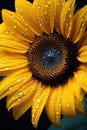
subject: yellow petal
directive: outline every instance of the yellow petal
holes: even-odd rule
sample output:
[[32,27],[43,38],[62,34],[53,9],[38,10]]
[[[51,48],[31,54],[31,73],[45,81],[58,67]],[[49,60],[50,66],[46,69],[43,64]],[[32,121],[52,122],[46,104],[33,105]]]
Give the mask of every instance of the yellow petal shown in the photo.
[[63,86],[62,90],[63,88],[62,98],[62,114],[67,117],[75,117],[76,115],[75,106],[74,95],[68,88],[66,83],[65,86]]
[[0,71],[0,76],[5,76],[9,74],[10,73],[12,73],[16,70],[6,70],[8,71],[4,70],[2,71]]
[[1,24],[0,25],[0,39],[2,39],[6,41],[6,40],[10,40],[18,42],[20,42],[20,43],[25,45],[26,46],[30,45],[29,44],[29,40],[24,37],[20,34],[16,33],[18,32],[14,33],[14,31],[10,30],[9,31],[7,27],[6,29],[6,26],[4,22]]
[[0,37],[0,47],[1,49],[7,51],[11,52],[15,53],[13,52],[18,53],[26,53],[27,49],[28,51],[28,46],[24,45],[26,44],[21,44],[21,43],[16,41],[5,39],[1,39]]
[[78,82],[80,86],[83,90],[87,92],[87,70],[78,70],[78,71],[74,73],[74,76]]
[[19,104],[12,109],[12,113],[15,120],[16,120],[22,116],[31,106],[32,104],[32,100],[33,96],[30,97],[25,101],[23,103]]
[[83,34],[83,35],[79,41],[78,42],[77,47],[80,48],[85,45],[87,45],[87,32],[86,30]]
[[[29,42],[32,42],[34,39],[34,35],[33,34],[29,29],[22,25],[22,22],[19,21],[20,18],[18,16],[15,12],[13,12],[6,10],[2,10],[2,14],[3,20],[4,21],[6,26],[9,31],[13,31],[15,36],[20,37],[20,36],[24,38],[27,38],[25,39]],[[20,35],[17,35],[18,34]]]
[[7,53],[8,54],[4,53],[6,54],[1,53],[0,58],[0,71],[2,71],[6,70],[6,71],[15,69],[19,69],[23,67],[26,67],[28,63],[28,61],[26,57],[27,56],[24,56],[19,54],[15,54],[9,53],[11,54]]
[[[86,114],[84,107],[84,101],[85,100],[80,101],[77,99],[75,99],[75,103],[76,113],[81,114]],[[84,100],[84,95],[83,94],[83,98]]]
[[[0,83],[0,95],[11,87],[15,85],[21,81],[21,79],[25,78],[23,76],[24,72],[25,74],[29,71],[28,68],[23,68],[19,70],[18,70],[13,73],[10,74],[3,79]],[[31,77],[31,72],[30,75]]]
[[17,91],[12,93],[8,96],[7,97],[6,105],[8,109],[9,110],[15,106],[25,101],[34,94],[35,90],[36,90],[36,86],[37,86],[36,82],[32,81],[28,83],[23,86],[18,90]]
[[48,117],[52,123],[56,125],[58,128],[60,126],[60,122],[61,112],[61,94],[62,92],[60,87],[59,86],[56,88],[51,88],[51,91],[48,98],[46,105],[46,112],[48,116]]
[[87,5],[83,7],[83,8],[76,12],[75,16],[74,14],[74,19],[72,28],[72,32],[70,37],[71,39],[74,43],[77,42],[78,42],[78,39],[79,41],[86,29],[87,23]]
[[54,10],[53,12],[54,8],[53,10],[54,6],[54,0],[34,0],[33,6],[34,8],[34,10],[38,11],[37,16],[38,14],[38,24],[41,26],[42,30],[48,34],[53,32],[54,28],[54,12],[53,14]]
[[32,4],[28,1],[22,0],[22,3],[21,0],[17,0],[15,1],[16,11],[18,15],[19,15],[20,19],[21,20],[23,25],[27,27],[25,28],[28,28],[34,33],[37,35],[42,35],[42,31],[39,24],[38,23],[37,18],[36,14],[37,16],[36,12],[37,11],[33,9],[33,4]]
[[72,26],[72,21],[74,10],[74,8],[75,0],[68,0],[64,5],[61,11],[60,25],[62,34],[66,37],[69,37]]
[[61,11],[65,3],[65,0],[55,0],[54,11],[55,24],[55,28],[58,33],[61,33],[60,26],[60,21]]
[[73,77],[72,79],[71,77],[68,81],[68,86],[69,90],[74,94],[72,95],[76,95],[75,96],[78,100],[82,100],[81,95],[82,94],[80,86],[76,79]]
[[78,52],[78,57],[77,58],[79,61],[84,63],[85,62],[86,64],[87,60],[87,45],[83,45],[85,46],[82,46]]
[[11,85],[13,86],[9,86],[4,90],[0,93],[0,99],[1,99],[8,95],[17,90],[22,89],[22,86],[26,86],[25,85],[29,83],[27,82],[30,82],[31,77],[31,73],[26,73],[22,74],[22,76],[17,80],[20,82],[16,82],[18,83]]
[[46,87],[46,88],[43,86],[41,86],[36,92],[36,93],[33,100],[32,111],[32,123],[36,129],[38,122],[38,121],[42,112],[45,105],[50,91],[50,87]]

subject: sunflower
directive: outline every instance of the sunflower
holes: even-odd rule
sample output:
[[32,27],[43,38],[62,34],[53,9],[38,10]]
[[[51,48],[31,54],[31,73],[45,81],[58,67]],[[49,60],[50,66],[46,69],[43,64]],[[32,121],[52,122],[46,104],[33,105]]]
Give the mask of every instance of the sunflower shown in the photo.
[[85,114],[83,99],[87,91],[87,33],[86,29],[87,25],[87,5],[82,8],[76,12],[74,12],[75,8],[75,0],[34,0],[33,4],[25,0],[15,0],[15,12],[10,11],[3,9],[2,14],[3,21],[0,26],[0,75],[5,77],[0,83],[0,99],[6,97],[6,106],[8,110],[12,110],[13,117],[16,119],[20,118],[29,108],[31,108],[32,122],[33,126],[36,128],[41,114],[44,108],[50,121],[57,126],[60,126],[61,115],[68,117],[76,117],[77,114]]

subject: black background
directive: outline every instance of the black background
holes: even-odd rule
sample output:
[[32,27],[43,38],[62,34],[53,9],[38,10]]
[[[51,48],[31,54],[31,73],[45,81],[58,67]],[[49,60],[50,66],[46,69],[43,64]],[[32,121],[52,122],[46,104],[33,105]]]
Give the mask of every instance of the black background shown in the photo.
[[[6,99],[5,98],[1,100],[0,103],[0,130],[19,130],[17,129],[24,130],[34,130],[34,129],[31,122],[31,110],[28,110],[21,118],[16,121],[13,119],[11,111],[9,113],[7,110],[5,104]],[[15,10],[14,7],[14,0],[0,0],[0,24],[2,21],[1,14],[1,10],[4,9],[8,9],[13,11]],[[47,117],[45,112],[43,112],[43,114],[41,116],[38,127],[38,130],[45,130],[49,127],[50,123]],[[77,5],[77,8],[80,8],[86,4],[87,4],[87,0],[78,0],[76,1]],[[33,0],[31,0],[32,3]]]

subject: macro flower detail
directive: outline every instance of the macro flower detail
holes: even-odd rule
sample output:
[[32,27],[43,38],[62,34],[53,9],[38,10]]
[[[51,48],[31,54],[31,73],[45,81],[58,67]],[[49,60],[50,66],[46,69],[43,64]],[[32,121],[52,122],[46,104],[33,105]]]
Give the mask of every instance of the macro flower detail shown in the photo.
[[33,126],[37,127],[40,116],[44,108],[50,121],[58,127],[60,126],[61,115],[68,117],[76,117],[77,114],[85,114],[84,105],[84,97],[87,91],[87,33],[86,29],[87,25],[87,5],[82,8],[75,13],[74,11],[75,5],[75,0],[34,0],[33,4],[25,0],[19,0],[15,0],[15,12],[10,11],[3,9],[2,14],[3,21],[0,26],[0,75],[5,77],[0,83],[0,99],[7,97],[6,102],[6,106],[8,110],[12,109],[14,119],[20,118],[29,108],[31,108],[32,122]]

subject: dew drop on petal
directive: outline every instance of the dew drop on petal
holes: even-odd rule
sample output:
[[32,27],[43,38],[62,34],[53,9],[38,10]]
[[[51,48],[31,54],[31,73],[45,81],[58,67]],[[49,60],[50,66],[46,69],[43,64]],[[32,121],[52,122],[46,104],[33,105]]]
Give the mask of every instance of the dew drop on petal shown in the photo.
[[9,90],[12,90],[13,88],[14,87],[9,87]]
[[38,9],[41,9],[41,5],[39,3],[37,6]]
[[6,31],[5,34],[8,34],[8,31]]
[[18,78],[17,82],[21,82],[23,80],[19,79]]
[[28,26],[28,23],[24,24],[27,26]]
[[58,104],[61,106],[63,104]]
[[18,11],[18,8],[16,6],[16,11]]
[[12,15],[10,16],[13,18],[16,16]]
[[61,4],[64,5],[63,1]]
[[7,39],[7,36],[5,34],[4,38]]
[[69,17],[71,18],[72,16],[70,13]]
[[30,92],[32,92],[33,91],[31,87]]
[[17,28],[17,26],[15,25],[12,27]]
[[59,115],[59,112],[56,112],[56,115]]
[[21,12],[24,10],[20,9],[20,13]]
[[65,106],[69,107],[71,105],[68,104]]
[[19,91],[19,96],[22,96],[23,94],[22,90],[20,93]]
[[8,66],[7,68],[6,66],[5,70],[9,70]]
[[37,104],[36,106],[37,110],[39,107]]
[[22,100],[20,98],[16,101],[20,102]]
[[39,103],[40,101],[38,98],[37,102]]
[[13,30],[12,33],[13,34],[14,34]]
[[80,74],[80,79],[78,80],[81,80],[83,76],[84,75]]
[[58,5],[61,3],[57,2],[57,6]]

